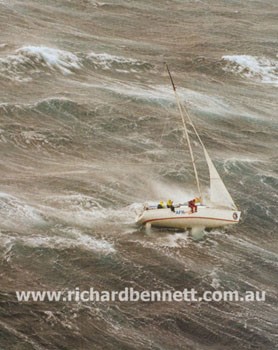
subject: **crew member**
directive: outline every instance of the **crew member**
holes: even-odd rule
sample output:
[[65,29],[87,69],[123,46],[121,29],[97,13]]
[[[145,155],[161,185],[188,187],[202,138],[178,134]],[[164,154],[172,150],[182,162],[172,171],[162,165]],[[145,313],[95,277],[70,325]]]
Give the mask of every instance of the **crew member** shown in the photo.
[[196,197],[195,199],[195,203],[201,203],[201,197]]
[[161,200],[157,207],[157,209],[161,209],[165,208],[163,200],[162,202]]
[[194,203],[196,203],[196,199],[195,198],[193,199],[188,202],[188,205],[191,209],[191,213],[197,212],[197,205]]
[[175,212],[175,208],[174,207],[173,202],[170,198],[167,202],[167,208],[170,208],[171,210],[171,211]]

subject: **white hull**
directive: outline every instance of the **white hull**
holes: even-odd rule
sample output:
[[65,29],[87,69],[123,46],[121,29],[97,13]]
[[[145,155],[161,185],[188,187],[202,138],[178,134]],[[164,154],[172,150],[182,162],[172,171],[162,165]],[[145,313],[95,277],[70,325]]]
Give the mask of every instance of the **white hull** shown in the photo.
[[137,224],[144,225],[161,227],[178,228],[192,228],[196,227],[213,228],[221,227],[233,224],[237,224],[239,221],[241,212],[227,209],[210,208],[205,206],[198,206],[198,211],[194,213],[191,213],[191,209],[186,206],[178,208],[173,213],[170,208],[162,209],[154,209],[144,210],[142,214],[139,215],[136,221]]

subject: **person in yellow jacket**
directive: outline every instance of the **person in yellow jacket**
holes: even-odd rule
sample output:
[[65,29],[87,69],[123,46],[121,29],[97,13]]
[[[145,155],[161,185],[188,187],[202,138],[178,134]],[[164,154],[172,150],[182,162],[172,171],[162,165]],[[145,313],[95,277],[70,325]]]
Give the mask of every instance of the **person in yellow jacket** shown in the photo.
[[165,208],[164,202],[162,201],[161,200],[157,207],[157,209],[161,209]]
[[173,203],[173,202],[170,198],[167,202],[167,208],[170,208],[172,212],[173,211],[174,213],[175,209]]

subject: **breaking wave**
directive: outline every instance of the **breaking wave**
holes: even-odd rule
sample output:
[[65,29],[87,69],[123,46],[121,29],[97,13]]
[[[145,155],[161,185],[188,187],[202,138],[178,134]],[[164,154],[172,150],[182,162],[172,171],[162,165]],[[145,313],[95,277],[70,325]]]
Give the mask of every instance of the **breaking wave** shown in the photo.
[[90,196],[79,193],[74,193],[66,195],[60,195],[48,197],[44,207],[44,211],[48,212],[48,216],[60,222],[69,223],[73,225],[78,225],[81,227],[86,227],[91,228],[92,226],[97,227],[102,227],[105,222],[108,225],[113,225],[122,224],[133,225],[136,211],[138,208],[139,204],[134,204],[121,208],[109,208],[105,207],[106,201],[105,199],[101,200]]
[[91,236],[82,233],[75,229],[71,229],[71,232],[68,229],[67,233],[70,233],[72,237],[50,236],[38,236],[24,237],[24,239],[20,239],[19,241],[22,245],[29,246],[34,248],[39,247],[45,248],[60,249],[68,249],[79,248],[84,250],[88,250],[104,252],[110,253],[115,252],[113,245],[105,240],[101,239],[97,239]]
[[[42,72],[43,71],[56,71],[65,75],[76,73],[77,70],[93,65],[92,69],[111,70],[122,73],[135,73],[139,71],[149,70],[152,67],[150,63],[140,61],[135,59],[112,55],[105,53],[96,53],[92,52],[88,54],[74,53],[60,49],[43,46],[35,46],[29,45],[17,49],[14,54],[10,54],[5,57],[0,58],[0,74],[12,80],[23,82],[27,82],[31,80],[31,76]],[[24,76],[27,72],[29,76]]]
[[0,222],[1,227],[17,228],[23,225],[33,225],[35,224],[40,225],[45,223],[45,221],[38,210],[29,205],[25,203],[21,200],[9,194],[1,192],[0,195],[0,214],[1,224]]
[[77,229],[68,227],[69,228],[65,228],[61,235],[42,235],[38,234],[34,235],[26,235],[22,236],[16,235],[9,235],[5,233],[1,233],[0,238],[0,245],[5,248],[5,257],[10,258],[12,252],[13,246],[19,244],[22,246],[27,246],[33,248],[43,248],[60,250],[65,249],[71,249],[78,248],[82,250],[93,251],[105,253],[112,253],[116,251],[112,244],[104,239],[99,239],[89,235],[83,233]]
[[87,59],[93,63],[96,69],[109,70],[114,70],[118,72],[125,73],[135,73],[141,70],[147,70],[152,67],[149,63],[136,60],[136,59],[119,56],[112,55],[105,53],[96,53],[92,52],[87,55]]
[[27,70],[31,75],[40,73],[42,69],[49,69],[58,71],[65,75],[72,73],[76,70],[81,68],[81,61],[76,55],[70,52],[58,49],[42,46],[25,46],[15,51],[15,54],[9,55],[3,58],[0,58],[0,73],[1,73],[11,79],[21,81],[26,81],[31,80],[23,76]]
[[272,84],[275,86],[278,86],[278,61],[274,59],[270,59],[263,57],[255,57],[248,55],[226,55],[221,57],[227,63],[224,69],[226,71],[241,75],[241,76],[258,81],[263,83]]

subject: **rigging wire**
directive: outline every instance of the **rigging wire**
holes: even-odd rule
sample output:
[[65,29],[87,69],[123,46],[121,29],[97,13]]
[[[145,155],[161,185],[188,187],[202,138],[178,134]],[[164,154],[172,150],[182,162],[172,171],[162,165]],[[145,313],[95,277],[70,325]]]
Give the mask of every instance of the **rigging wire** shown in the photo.
[[177,103],[180,114],[182,121],[183,126],[184,128],[184,132],[187,142],[190,153],[192,163],[194,171],[196,182],[197,187],[200,199],[202,202],[202,194],[200,186],[199,178],[197,169],[196,167],[194,155],[192,149],[191,143],[190,141],[188,132],[184,115],[183,110],[181,106],[180,100],[178,94],[177,94],[175,85],[168,66],[166,62],[165,65],[168,72],[170,80],[172,84],[173,89]]

